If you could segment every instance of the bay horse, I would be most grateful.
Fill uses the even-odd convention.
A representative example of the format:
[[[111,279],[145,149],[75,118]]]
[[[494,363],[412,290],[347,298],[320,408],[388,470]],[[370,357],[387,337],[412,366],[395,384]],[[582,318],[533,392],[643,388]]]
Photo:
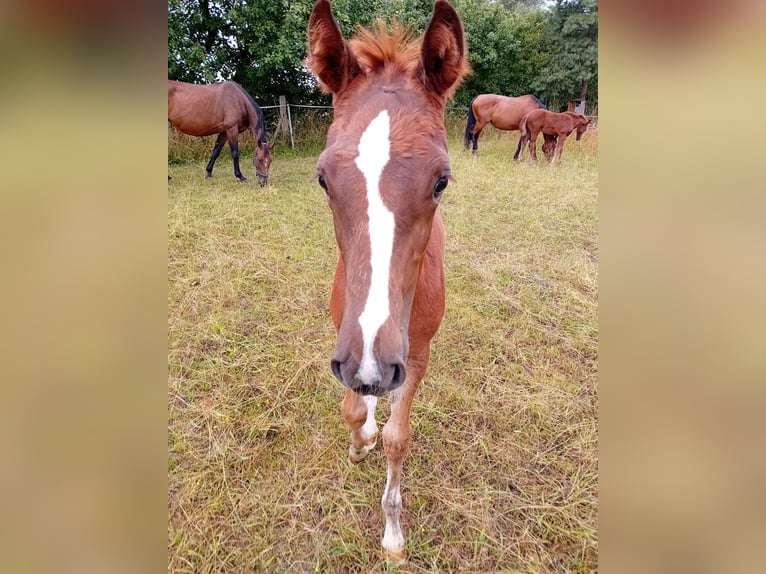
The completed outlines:
[[[333,94],[334,118],[327,135],[326,146],[317,161],[317,178],[332,212],[338,256],[330,300],[330,312],[338,336],[330,365],[333,374],[346,387],[340,410],[351,431],[348,455],[351,463],[360,463],[375,445],[379,434],[374,412],[379,398],[389,392],[392,412],[381,433],[387,463],[387,480],[381,502],[386,524],[381,543],[389,563],[405,562],[405,539],[400,523],[402,469],[410,438],[410,411],[414,395],[428,367],[431,340],[440,327],[445,307],[445,232],[438,205],[451,176],[444,117],[446,103],[469,70],[463,26],[456,10],[445,0],[436,0],[430,24],[418,40],[396,23],[390,32],[380,22],[375,33],[359,26],[355,37],[347,42],[333,16],[329,0],[317,0],[309,18],[307,65],[325,92]]]
[[[473,154],[478,151],[478,137],[486,125],[490,124],[501,130],[518,130],[522,119],[530,111],[538,109],[546,109],[545,105],[533,95],[529,94],[516,97],[511,97],[493,94],[480,94],[473,99],[469,106],[464,141],[465,150],[472,144]],[[549,160],[553,152],[556,137],[546,136],[543,150]],[[518,159],[521,149],[521,138],[514,156],[514,160]]]
[[[536,147],[536,140],[540,132],[545,136],[556,136],[557,140],[551,163],[556,165],[560,160],[565,141],[572,131],[576,131],[576,141],[580,140],[590,121],[585,115],[568,112],[559,113],[540,109],[528,113],[521,122],[520,130],[521,136],[520,147],[529,142],[530,157],[537,162]]]
[[[230,80],[209,85],[200,85],[172,80],[168,80],[168,121],[176,128],[186,134],[199,137],[218,134],[211,157],[206,167],[207,177],[212,177],[213,167],[224,145],[228,142],[234,166],[234,174],[242,183],[248,180],[242,173],[239,165],[238,134],[249,128],[251,128],[256,147],[253,161],[260,186],[267,184],[272,157],[267,138],[262,110],[241,85]]]

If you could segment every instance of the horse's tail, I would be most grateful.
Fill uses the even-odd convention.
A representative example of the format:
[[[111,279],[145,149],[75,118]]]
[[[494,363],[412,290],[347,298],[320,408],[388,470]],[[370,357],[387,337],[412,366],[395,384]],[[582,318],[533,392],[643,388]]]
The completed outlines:
[[[527,113],[522,119],[519,125],[519,129],[522,140],[529,137],[529,131],[527,125],[529,114]]]
[[[527,127],[527,121],[529,114],[528,112],[522,119],[519,125],[520,137],[516,152],[513,156],[514,160],[518,160],[521,154],[523,154],[523,148],[529,140],[529,131]]]
[[[235,82],[231,82],[242,92],[246,99],[246,105],[250,125],[255,143],[267,152],[269,148],[267,137],[265,119],[261,108],[241,85]]]
[[[473,111],[473,106],[474,98],[469,105],[467,123],[465,133],[464,143],[464,147],[467,149],[469,146],[473,137],[473,129],[476,123],[476,118]]]

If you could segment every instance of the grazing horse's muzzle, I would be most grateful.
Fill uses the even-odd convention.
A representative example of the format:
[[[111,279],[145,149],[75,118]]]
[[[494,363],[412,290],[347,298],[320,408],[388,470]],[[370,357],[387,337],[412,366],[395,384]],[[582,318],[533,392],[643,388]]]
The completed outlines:
[[[332,372],[341,383],[358,394],[380,396],[397,388],[404,383],[406,375],[405,367],[403,361],[397,359],[389,361],[379,361],[371,368],[366,368],[366,372],[362,372],[359,362],[350,356],[341,361],[336,355],[331,361]]]

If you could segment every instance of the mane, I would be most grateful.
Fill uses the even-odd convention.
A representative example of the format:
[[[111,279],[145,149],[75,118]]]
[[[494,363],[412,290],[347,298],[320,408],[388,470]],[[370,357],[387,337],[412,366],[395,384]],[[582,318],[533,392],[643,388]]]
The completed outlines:
[[[399,22],[395,20],[389,32],[382,20],[378,20],[374,32],[364,27],[359,26],[353,39],[349,41],[350,48],[365,72],[379,72],[387,68],[398,72],[413,73],[418,65],[421,44],[420,39],[415,37],[413,33]]]
[[[547,110],[548,108],[535,96],[531,94],[530,95],[535,102],[539,104],[541,109],[543,109]]]
[[[229,81],[233,84],[240,90],[253,106],[256,111],[258,119],[258,123],[256,127],[261,130],[260,143],[268,145],[266,134],[265,123],[263,112],[261,108],[243,86],[234,81]]]

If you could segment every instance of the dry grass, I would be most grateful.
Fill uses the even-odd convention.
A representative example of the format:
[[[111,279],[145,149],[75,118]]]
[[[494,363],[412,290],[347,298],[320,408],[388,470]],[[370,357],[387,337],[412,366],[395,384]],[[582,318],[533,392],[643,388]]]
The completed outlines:
[[[174,179],[169,184],[168,572],[386,572],[379,544],[383,523],[380,499],[385,481],[385,458],[379,445],[359,467],[347,463],[348,432],[338,410],[343,391],[328,369],[335,338],[327,308],[336,252],[330,214],[314,176],[315,154],[276,153],[269,188],[236,182],[225,150],[211,180],[204,180],[204,161],[169,166]],[[398,572],[592,572],[597,570],[597,133],[587,132],[582,142],[568,141],[559,168],[511,162],[518,135],[489,130],[481,137],[479,158],[463,153],[460,126],[454,123],[450,143],[453,172],[458,181],[448,187],[441,207],[448,233],[446,317],[433,343],[432,361],[412,410],[413,439],[402,490],[409,562]],[[388,401],[382,401],[378,421],[385,421]],[[242,165],[246,176],[253,172],[249,157]]]

